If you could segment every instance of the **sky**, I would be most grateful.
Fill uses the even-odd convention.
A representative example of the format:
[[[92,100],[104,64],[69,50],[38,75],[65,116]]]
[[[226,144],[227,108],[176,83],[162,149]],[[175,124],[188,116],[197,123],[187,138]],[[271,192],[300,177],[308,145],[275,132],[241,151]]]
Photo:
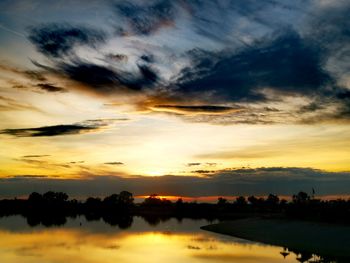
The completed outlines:
[[[199,197],[208,196],[266,195],[270,193],[290,195],[301,190],[311,192],[313,188],[319,196],[350,195],[350,23],[346,16],[350,10],[350,3],[346,0],[211,0],[89,1],[75,0],[58,0],[54,2],[39,0],[1,0],[0,8],[0,198],[28,195],[31,191],[61,190],[74,196],[107,195],[120,190],[128,190],[137,195],[153,194]]]

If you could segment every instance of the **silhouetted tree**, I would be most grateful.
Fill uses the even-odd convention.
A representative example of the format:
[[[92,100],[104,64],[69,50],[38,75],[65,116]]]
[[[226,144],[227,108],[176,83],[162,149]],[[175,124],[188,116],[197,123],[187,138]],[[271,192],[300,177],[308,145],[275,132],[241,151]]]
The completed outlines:
[[[178,198],[176,202],[176,205],[179,206],[183,205],[183,199],[182,198]]]
[[[266,200],[267,201],[265,201],[267,205],[271,208],[277,208],[277,207],[279,203],[279,197],[277,195],[269,194],[269,195]]]
[[[124,206],[129,206],[133,205],[134,198],[133,197],[132,193],[131,193],[127,191],[122,191],[121,193],[120,191],[119,198],[119,204],[123,205]]]
[[[141,205],[133,205],[134,199],[132,193],[125,191],[105,197],[102,202],[101,198],[88,197],[85,202],[76,200],[69,200],[68,195],[62,192],[57,192],[49,191],[43,194],[34,192],[29,195],[27,200],[20,199],[4,200],[0,200],[0,216],[19,215],[26,217],[29,225],[34,226],[41,224],[46,226],[64,224],[66,217],[76,217],[79,215],[84,215],[88,221],[102,219],[110,224],[120,226],[122,221],[126,227],[130,221],[128,217],[134,215],[147,216],[149,221],[155,223],[173,217],[180,219],[186,218],[224,219],[228,217],[245,216],[249,216],[250,212],[272,215],[283,215],[297,218],[338,222],[350,222],[350,201],[340,199],[327,201],[311,198],[306,192],[300,192],[292,196],[292,201],[280,200],[278,196],[271,194],[265,199],[251,196],[247,199],[243,196],[238,197],[233,203],[228,202],[225,198],[220,197],[216,204],[189,202],[184,202],[180,197],[174,204],[169,200],[160,197],[155,193],[146,198]],[[121,220],[125,216],[126,220]]]
[[[241,197],[237,197],[235,201],[235,204],[239,206],[243,206],[247,205],[247,202],[244,196],[239,196]]]
[[[40,194],[36,192],[34,192],[30,194],[28,198],[28,201],[32,203],[38,203],[42,201],[43,200],[43,196]]]
[[[68,200],[68,195],[66,193],[60,192],[56,192],[50,191],[43,194],[43,199],[48,202],[53,203],[60,202],[64,202]]]
[[[307,203],[310,199],[310,197],[307,193],[300,191],[297,195],[293,195],[293,202],[299,204],[303,204]]]
[[[250,204],[254,206],[256,206],[258,203],[258,199],[254,196],[249,196],[247,199]]]
[[[103,201],[104,205],[111,206],[115,206],[119,204],[119,195],[117,194],[112,194],[112,195],[105,197]]]
[[[217,205],[222,206],[226,205],[228,203],[227,200],[227,199],[220,197],[218,199]]]
[[[162,204],[162,200],[163,199],[159,198],[158,194],[152,194],[144,200],[143,205],[151,206],[155,206],[160,205]]]

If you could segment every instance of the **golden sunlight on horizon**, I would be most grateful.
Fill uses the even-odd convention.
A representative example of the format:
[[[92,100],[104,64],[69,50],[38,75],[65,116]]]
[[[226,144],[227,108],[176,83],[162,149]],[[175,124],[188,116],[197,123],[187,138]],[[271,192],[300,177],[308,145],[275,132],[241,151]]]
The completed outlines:
[[[2,177],[26,174],[46,175],[67,178],[79,177],[83,174],[108,175],[138,175],[151,176],[174,175],[199,175],[196,171],[203,171],[214,172],[218,170],[245,167],[255,168],[262,167],[300,167],[320,169],[330,171],[349,171],[350,155],[350,138],[347,126],[305,126],[301,125],[247,126],[243,125],[223,126],[187,123],[177,119],[165,119],[161,117],[154,117],[138,115],[135,120],[117,123],[115,128],[107,132],[100,133],[58,137],[17,138],[3,137],[0,153],[0,162],[1,168],[0,173]],[[218,133],[221,136],[211,136]],[[152,125],[156,120],[157,126]]]

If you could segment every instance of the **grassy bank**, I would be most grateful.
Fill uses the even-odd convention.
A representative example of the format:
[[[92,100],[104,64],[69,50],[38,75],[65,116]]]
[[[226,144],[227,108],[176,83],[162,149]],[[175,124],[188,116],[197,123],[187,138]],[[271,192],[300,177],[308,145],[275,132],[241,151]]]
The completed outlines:
[[[277,219],[270,219],[250,218],[224,222],[218,224],[214,224],[202,227],[202,229],[218,233],[225,234],[241,238],[268,244],[285,247],[292,251],[302,251],[329,257],[338,257],[350,259],[350,226],[329,224]]]

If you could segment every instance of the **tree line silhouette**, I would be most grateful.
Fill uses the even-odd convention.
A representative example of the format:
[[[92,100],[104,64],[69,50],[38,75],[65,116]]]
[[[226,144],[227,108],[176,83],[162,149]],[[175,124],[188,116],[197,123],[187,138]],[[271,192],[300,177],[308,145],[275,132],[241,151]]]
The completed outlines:
[[[67,217],[75,218],[79,216],[85,216],[86,220],[90,221],[103,219],[106,223],[124,228],[131,226],[133,216],[142,216],[150,225],[155,225],[172,217],[182,220],[182,218],[203,219],[211,220],[218,219],[230,219],[254,216],[292,218],[346,223],[350,222],[350,200],[339,199],[335,200],[320,200],[303,192],[293,195],[291,201],[280,199],[277,195],[271,194],[265,198],[252,196],[247,197],[241,196],[230,202],[226,198],[219,197],[217,203],[208,203],[186,202],[180,198],[174,202],[165,198],[161,198],[156,194],[152,194],[141,203],[136,204],[132,193],[125,191],[102,198],[96,197],[89,197],[82,202],[75,199],[70,199],[66,193],[49,191],[43,194],[32,192],[27,199],[8,199],[0,200],[0,216],[21,215],[26,217],[29,225],[34,226],[41,224],[47,226],[65,224]]]

